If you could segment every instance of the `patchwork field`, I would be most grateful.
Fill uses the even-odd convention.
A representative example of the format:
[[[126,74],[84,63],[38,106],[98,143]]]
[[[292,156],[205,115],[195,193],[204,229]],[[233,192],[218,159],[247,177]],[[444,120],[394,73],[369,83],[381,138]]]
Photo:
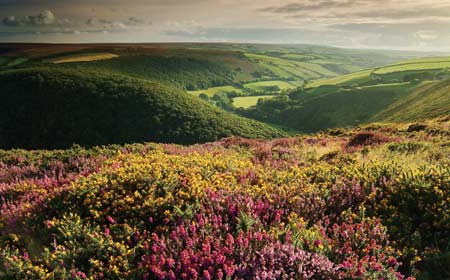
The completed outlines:
[[[294,84],[289,82],[283,81],[263,81],[261,82],[257,82],[244,84],[244,87],[247,88],[257,91],[263,92],[268,91],[273,91],[274,88],[278,88],[280,90],[290,89],[298,87]]]
[[[276,97],[275,95],[267,95],[263,96],[254,96],[242,97],[238,97],[233,99],[233,105],[237,108],[248,108],[256,105],[259,99],[266,98],[268,99]]]

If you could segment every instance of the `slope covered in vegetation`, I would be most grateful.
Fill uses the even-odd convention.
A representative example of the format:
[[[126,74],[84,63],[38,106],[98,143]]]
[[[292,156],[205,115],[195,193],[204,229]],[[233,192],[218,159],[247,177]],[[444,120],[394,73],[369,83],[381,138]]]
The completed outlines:
[[[305,91],[301,90],[291,92],[289,96],[283,96],[278,98],[261,100],[255,107],[245,110],[237,110],[245,116],[270,123],[281,124],[296,130],[306,132],[311,132],[323,130],[329,128],[352,126],[371,122],[375,116],[399,100],[402,100],[411,94],[416,88],[420,88],[421,83],[399,83],[397,84],[385,84],[377,86],[372,86],[348,88],[333,86],[326,86]]]
[[[102,147],[89,149],[75,148],[59,151],[0,151],[0,279],[285,279],[393,279],[445,280],[450,278],[450,203],[450,129],[448,117],[437,121],[407,125],[372,125],[351,130],[334,130],[310,136],[264,141],[230,138],[214,143],[189,147],[153,144]]]
[[[428,85],[417,90],[412,94],[407,97],[396,102],[379,114],[374,117],[374,120],[401,122],[419,120],[423,120],[438,117],[443,115],[450,114],[450,79],[441,82],[428,84]]]
[[[450,82],[450,72],[447,68],[450,58],[446,57],[438,58],[425,58],[407,61],[375,69],[362,71],[325,80],[314,81],[275,99],[260,100],[254,107],[246,110],[236,110],[239,114],[262,121],[285,126],[296,130],[305,132],[318,131],[329,128],[351,126],[378,121],[400,122],[429,119],[448,114],[450,110],[449,86]]]
[[[231,135],[237,135],[253,138],[265,138],[283,135],[281,132],[258,122],[238,117],[220,110],[175,88],[156,82],[151,82],[108,73],[42,68],[34,68],[0,72],[0,83],[2,87],[0,94],[0,146],[4,148],[18,147],[29,148],[54,148],[67,147],[75,143],[83,145],[92,145],[151,141],[186,144],[212,141]]]

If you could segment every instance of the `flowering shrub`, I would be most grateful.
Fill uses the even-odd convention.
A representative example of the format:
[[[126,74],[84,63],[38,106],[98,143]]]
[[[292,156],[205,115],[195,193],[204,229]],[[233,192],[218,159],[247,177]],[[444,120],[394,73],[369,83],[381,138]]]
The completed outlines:
[[[363,146],[368,146],[376,144],[380,144],[389,142],[391,139],[385,135],[382,134],[377,132],[369,131],[362,131],[352,136],[349,141],[347,145],[348,147]]]
[[[450,149],[446,139],[434,134],[428,135],[391,129],[383,131],[383,137],[365,138],[357,145],[371,145],[363,157],[358,149],[347,149],[348,137],[314,136],[266,141],[231,138],[219,142],[187,147],[155,144],[114,146],[85,150],[78,147],[64,151],[14,151],[0,152],[0,279],[394,279],[447,279],[449,274],[450,198]],[[390,144],[384,139],[399,139],[398,144]],[[347,131],[341,135],[355,135],[355,131]]]

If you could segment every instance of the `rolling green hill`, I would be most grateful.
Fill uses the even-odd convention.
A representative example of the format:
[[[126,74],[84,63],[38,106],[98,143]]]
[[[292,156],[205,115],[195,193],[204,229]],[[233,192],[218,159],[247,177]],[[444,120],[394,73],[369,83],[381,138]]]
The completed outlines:
[[[169,91],[177,91],[177,96],[183,95],[192,108],[201,104],[198,96],[213,105],[244,116],[299,132],[316,131],[333,127],[350,126],[376,121],[391,120],[413,120],[420,115],[434,117],[446,112],[446,90],[432,91],[423,90],[443,80],[450,79],[450,57],[418,57],[432,54],[407,52],[350,50],[303,45],[201,44],[187,44],[105,44],[83,45],[36,45],[20,44],[3,46],[0,63],[0,70],[14,70],[34,67],[51,69],[57,73],[80,73],[80,82],[74,78],[73,87],[80,86],[83,91],[91,92],[77,83],[84,83],[88,74],[93,73],[105,80],[109,77],[127,77],[135,80],[128,85],[149,82],[155,85],[159,83],[170,85]],[[204,133],[164,132],[164,136],[154,136],[148,138],[165,142],[174,134],[181,133],[180,138],[175,137],[176,141],[184,143],[213,140],[222,135],[241,133],[213,125],[205,138]],[[112,139],[120,142],[123,136],[108,136],[108,140],[95,141],[106,144]],[[161,126],[173,126],[170,120],[163,118]],[[207,119],[206,114],[200,108],[198,114]],[[162,86],[158,92],[165,92],[169,87]],[[172,100],[165,106],[156,106],[165,108],[176,101]],[[91,143],[86,138],[82,143]],[[250,135],[258,136],[251,130]],[[188,97],[184,89],[193,97]],[[264,97],[264,102],[257,100]],[[159,123],[157,116],[155,123]]]
[[[446,80],[441,82],[429,84],[417,90],[409,96],[394,103],[385,110],[378,114],[372,119],[375,121],[404,122],[430,119],[448,114],[450,114],[450,80]]]
[[[232,86],[239,88],[248,83],[259,82],[286,82],[300,85],[305,81],[334,77],[344,74],[394,63],[409,58],[414,58],[430,54],[410,53],[403,53],[391,51],[367,51],[303,45],[270,45],[248,44],[185,44],[79,44],[68,45],[46,44],[0,44],[0,68],[39,66],[50,63],[61,62],[59,66],[72,69],[77,67],[81,72],[85,69],[92,69],[98,71],[111,71],[115,73],[130,75],[139,78],[162,81],[179,88],[191,91],[204,90],[215,87]],[[106,54],[108,59],[104,59]]]
[[[278,130],[252,120],[244,119],[218,109],[173,87],[156,82],[151,82],[119,75],[84,70],[81,74],[78,70],[40,68],[0,71],[0,83],[2,87],[0,94],[0,147],[5,148],[19,147],[24,148],[56,148],[67,147],[75,143],[88,146],[101,144],[142,142],[149,141],[187,144],[211,141],[232,135],[254,138],[267,138],[285,135]]]
[[[408,79],[421,79],[425,78],[421,74],[427,74],[429,78],[433,79],[437,77],[450,77],[450,57],[427,57],[423,58],[402,61],[397,63],[357,72],[328,79],[316,80],[307,84],[306,87],[311,88],[327,85],[350,85],[354,86],[367,84],[369,82],[377,83],[396,82]]]
[[[402,122],[428,119],[450,114],[450,73],[448,69],[450,58],[446,57],[436,57],[410,60],[386,66],[308,83],[304,89],[300,88],[291,92],[288,97],[286,96],[257,103],[255,107],[236,110],[242,115],[262,121],[286,126],[299,131],[308,132],[323,130],[328,128],[352,126],[374,122]]]
[[[422,84],[413,83],[399,83],[395,84],[389,84],[372,86],[349,88],[343,88],[335,86],[322,87],[302,92],[293,92],[289,98],[283,97],[272,99],[267,99],[258,103],[256,107],[246,110],[242,114],[248,117],[262,121],[277,124],[281,124],[296,130],[306,132],[312,132],[326,129],[328,128],[352,126],[370,122],[375,115],[384,110],[396,102],[405,98]]]

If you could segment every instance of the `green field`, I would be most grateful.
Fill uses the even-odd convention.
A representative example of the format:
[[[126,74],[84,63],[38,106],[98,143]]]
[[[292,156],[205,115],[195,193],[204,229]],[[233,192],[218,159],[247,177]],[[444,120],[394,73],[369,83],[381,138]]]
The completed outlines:
[[[276,97],[275,95],[269,95],[265,96],[254,96],[242,97],[238,97],[233,99],[233,103],[236,108],[249,108],[256,105],[259,99],[266,98],[268,99]]]
[[[213,97],[215,94],[223,92],[236,92],[241,93],[243,92],[242,89],[237,88],[232,86],[222,86],[218,87],[214,87],[202,90],[192,91],[188,91],[188,93],[198,96],[203,93],[204,94],[208,95],[209,97]]]
[[[412,63],[397,64],[395,65],[383,67],[378,69],[373,72],[375,74],[383,75],[384,74],[389,74],[399,72],[411,71],[432,70],[443,69],[450,68],[450,60],[444,60],[440,61],[429,61],[419,62],[419,61]]]
[[[346,75],[344,75],[329,79],[319,80],[308,83],[307,86],[309,88],[317,87],[327,85],[337,85],[341,84],[354,82],[354,81],[367,79],[369,78],[371,73],[372,73],[372,70],[366,70],[358,72],[357,72]]]
[[[274,87],[278,87],[280,89],[278,90],[292,89],[297,87],[296,85],[289,82],[283,81],[264,81],[260,82],[257,82],[244,84],[244,87],[247,88],[257,91],[259,91],[263,92],[269,90]]]
[[[339,74],[331,71],[318,64],[313,62],[309,62],[297,61],[299,58],[292,54],[288,55],[283,55],[279,57],[266,55],[267,54],[247,53],[246,52],[246,56],[263,67],[277,76],[284,79],[288,78],[305,79],[315,79],[323,77],[329,77],[336,76]]]
[[[431,57],[419,59],[409,60],[394,64],[381,67],[375,69],[365,70],[332,78],[316,80],[308,83],[306,87],[311,88],[327,85],[353,85],[366,82],[370,80],[372,75],[377,75],[377,77],[384,75],[401,74],[399,77],[408,73],[424,71],[431,71],[450,68],[450,57]]]

